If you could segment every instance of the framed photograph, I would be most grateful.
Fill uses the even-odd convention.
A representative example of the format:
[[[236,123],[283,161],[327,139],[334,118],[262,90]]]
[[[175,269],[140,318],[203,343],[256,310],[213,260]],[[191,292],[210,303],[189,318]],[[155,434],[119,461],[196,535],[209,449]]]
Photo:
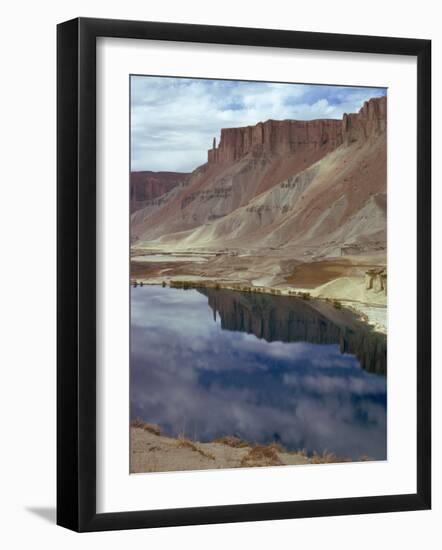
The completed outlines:
[[[57,523],[77,532],[429,509],[431,505],[430,222],[430,45],[428,40],[82,18],[58,25],[58,422]]]

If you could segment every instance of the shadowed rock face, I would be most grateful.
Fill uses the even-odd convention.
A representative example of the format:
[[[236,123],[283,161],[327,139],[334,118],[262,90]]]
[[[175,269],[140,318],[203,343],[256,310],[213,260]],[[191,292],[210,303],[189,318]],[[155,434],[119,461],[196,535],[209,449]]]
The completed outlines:
[[[288,342],[304,342],[318,344],[339,344],[342,353],[349,353],[357,357],[363,369],[373,373],[386,374],[386,336],[375,332],[368,326],[361,322],[348,310],[337,310],[329,304],[313,301],[308,302],[291,297],[272,296],[263,294],[243,293],[227,290],[202,289],[198,291],[207,296],[209,305],[213,312],[214,316],[219,315],[222,329],[249,333],[269,342],[277,341]]]
[[[130,197],[131,213],[146,206],[148,202],[168,192],[179,184],[188,180],[190,174],[186,173],[167,172],[136,171],[138,172],[131,172],[130,179]]]
[[[343,141],[347,144],[356,141],[365,141],[370,138],[378,136],[386,131],[387,115],[387,97],[382,97],[365,102],[359,113],[349,114],[344,114],[342,125]]]

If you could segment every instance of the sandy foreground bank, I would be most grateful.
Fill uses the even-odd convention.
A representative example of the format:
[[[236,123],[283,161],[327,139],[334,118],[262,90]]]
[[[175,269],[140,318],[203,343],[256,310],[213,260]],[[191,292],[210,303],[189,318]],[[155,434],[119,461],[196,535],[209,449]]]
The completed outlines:
[[[173,438],[162,435],[158,426],[136,421],[131,427],[130,473],[137,473],[215,469],[223,469],[248,467],[315,464],[348,461],[344,458],[340,458],[331,453],[315,454],[309,457],[303,451],[293,452],[287,452],[279,444],[261,445],[254,445],[235,437],[229,436],[207,443],[192,441],[184,437]]]

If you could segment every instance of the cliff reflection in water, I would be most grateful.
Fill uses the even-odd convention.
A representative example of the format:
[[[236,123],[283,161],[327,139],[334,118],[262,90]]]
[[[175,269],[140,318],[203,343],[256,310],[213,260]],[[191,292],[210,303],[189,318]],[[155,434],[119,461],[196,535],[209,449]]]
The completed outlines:
[[[289,450],[305,449],[309,452],[331,451],[341,456],[357,459],[363,455],[379,460],[386,459],[386,387],[385,366],[386,346],[385,337],[376,334],[357,320],[350,312],[333,308],[330,304],[275,296],[209,289],[187,290],[146,286],[131,289],[131,332],[130,389],[131,417],[159,424],[165,434],[175,437],[183,433],[192,439],[206,442],[225,435],[236,435],[248,441],[259,443],[279,442]]]
[[[208,302],[215,316],[219,315],[222,329],[245,332],[270,342],[278,341],[285,342],[306,342],[316,344],[339,344],[341,353],[349,353],[357,357],[363,370],[379,374],[386,374],[386,362],[387,352],[385,335],[374,331],[371,327],[360,321],[348,310],[337,310],[333,305],[318,301],[306,301],[292,297],[276,296],[265,294],[243,293],[228,290],[200,289],[201,293],[208,297]]]

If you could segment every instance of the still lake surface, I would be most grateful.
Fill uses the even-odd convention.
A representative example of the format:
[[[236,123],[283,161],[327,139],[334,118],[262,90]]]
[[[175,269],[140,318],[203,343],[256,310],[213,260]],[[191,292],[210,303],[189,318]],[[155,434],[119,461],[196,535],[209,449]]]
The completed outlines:
[[[331,451],[340,456],[357,459],[364,455],[376,460],[386,460],[386,337],[375,333],[347,310],[338,310],[325,303],[299,300],[295,298],[210,289],[181,290],[155,286],[131,287],[131,353],[130,386],[131,417],[159,424],[168,436],[183,434],[192,439],[206,441],[225,435],[236,435],[251,442],[262,443],[279,442],[290,450],[305,449],[309,452]]]

